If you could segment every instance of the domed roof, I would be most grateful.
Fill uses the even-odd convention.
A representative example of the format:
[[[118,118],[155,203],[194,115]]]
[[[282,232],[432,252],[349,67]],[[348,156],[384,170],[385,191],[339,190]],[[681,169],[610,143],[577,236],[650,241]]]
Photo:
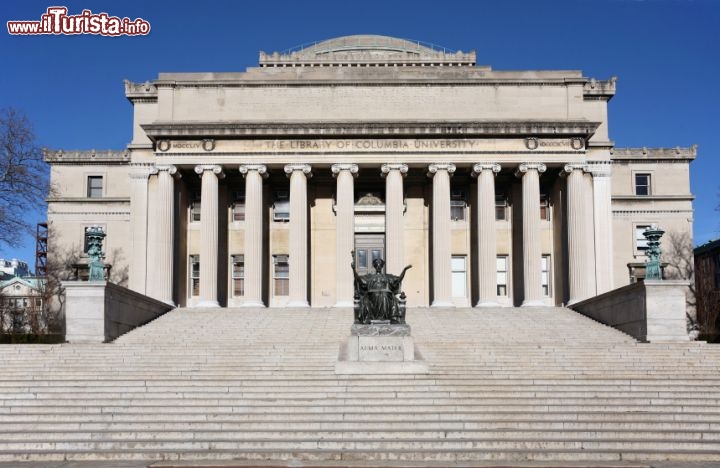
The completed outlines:
[[[270,54],[260,53],[260,66],[324,66],[361,65],[367,66],[391,64],[396,65],[457,65],[473,66],[475,62],[475,52],[452,51],[426,43],[379,35],[351,35],[326,40],[297,47],[281,53],[277,52]]]

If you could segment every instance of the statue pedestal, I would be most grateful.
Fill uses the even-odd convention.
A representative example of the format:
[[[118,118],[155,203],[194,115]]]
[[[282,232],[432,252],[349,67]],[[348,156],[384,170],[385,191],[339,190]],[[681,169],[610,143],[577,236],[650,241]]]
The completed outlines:
[[[339,356],[335,369],[335,374],[393,374],[416,373],[428,373],[428,366],[416,351],[410,331],[410,326],[406,324],[391,324],[380,321],[369,325],[357,324],[352,325],[350,338],[340,348]]]

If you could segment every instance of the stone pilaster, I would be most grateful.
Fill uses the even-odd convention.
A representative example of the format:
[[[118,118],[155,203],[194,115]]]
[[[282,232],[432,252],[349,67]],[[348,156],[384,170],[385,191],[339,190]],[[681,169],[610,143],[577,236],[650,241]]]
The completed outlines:
[[[546,171],[546,166],[541,163],[523,163],[518,168],[516,175],[522,178],[523,259],[524,297],[522,306],[544,306],[541,279],[541,260],[540,219],[540,191],[539,180],[540,174]]]
[[[588,170],[587,164],[566,164],[563,171],[567,174],[567,208],[568,252],[568,273],[569,305],[590,298],[589,285],[590,280],[589,269],[593,266],[590,262],[589,250],[591,247],[588,243],[591,232],[587,231],[588,226],[585,220],[586,198],[584,178],[584,172]]]
[[[454,305],[452,301],[451,237],[450,220],[450,178],[457,168],[453,163],[447,164],[431,164],[428,168],[428,176],[433,178],[432,225],[433,275],[433,298],[432,307],[450,307]]]
[[[473,165],[473,175],[477,176],[478,181],[477,196],[477,211],[478,215],[477,224],[478,265],[479,299],[476,307],[494,307],[499,305],[497,301],[497,273],[496,261],[497,255],[495,209],[495,175],[501,171],[501,165],[494,163],[482,163]]]
[[[386,185],[385,208],[386,214],[385,219],[386,243],[385,247],[386,255],[386,272],[393,274],[399,274],[404,267],[404,224],[403,220],[404,210],[404,199],[403,178],[407,173],[409,167],[405,164],[383,164],[381,167],[381,173],[386,179]]]
[[[241,306],[246,307],[264,307],[262,300],[262,280],[263,224],[263,186],[262,179],[268,177],[266,165],[241,165],[238,170],[245,178],[244,266],[244,295]]]
[[[197,307],[218,307],[218,224],[219,220],[218,203],[218,179],[224,177],[222,167],[218,165],[197,165],[194,169],[197,174],[201,176],[201,207],[200,258],[200,298]]]
[[[146,280],[147,276],[148,242],[148,182],[150,174],[157,174],[157,170],[149,165],[131,164],[131,171],[129,175],[131,183],[131,221],[130,219],[132,241],[130,255],[130,263],[129,288],[142,294],[148,294]]]
[[[335,164],[331,166],[331,170],[336,179],[336,270],[335,274],[336,280],[336,302],[335,307],[353,307],[354,281],[353,274],[350,267],[351,252],[354,248],[354,178],[358,173],[358,166],[354,164]]]
[[[596,294],[602,294],[614,288],[613,265],[612,205],[611,200],[611,162],[595,162],[590,164],[590,171],[593,177],[593,203],[596,268]]]
[[[289,237],[289,298],[288,307],[308,307],[308,278],[307,259],[308,255],[307,222],[307,178],[312,176],[311,171],[311,166],[306,164],[290,164],[283,167],[290,180],[290,206]]]
[[[157,205],[148,211],[152,214],[153,222],[149,223],[149,230],[150,248],[154,250],[154,262],[148,265],[147,278],[147,289],[152,297],[174,306],[173,295],[173,277],[174,267],[173,263],[174,243],[174,176],[180,177],[174,165],[157,165],[154,169],[157,173],[158,178],[157,191]]]

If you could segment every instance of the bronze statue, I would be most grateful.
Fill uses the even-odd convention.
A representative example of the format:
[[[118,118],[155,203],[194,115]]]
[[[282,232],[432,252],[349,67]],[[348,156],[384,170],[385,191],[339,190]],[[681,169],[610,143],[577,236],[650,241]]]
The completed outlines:
[[[406,266],[399,276],[383,273],[385,262],[380,258],[373,259],[373,266],[376,272],[360,276],[355,269],[354,254],[353,250],[353,260],[351,264],[355,280],[355,301],[354,311],[356,324],[369,324],[373,321],[387,321],[392,324],[405,324],[405,294],[400,290],[402,281],[407,270],[411,268],[411,265]]]

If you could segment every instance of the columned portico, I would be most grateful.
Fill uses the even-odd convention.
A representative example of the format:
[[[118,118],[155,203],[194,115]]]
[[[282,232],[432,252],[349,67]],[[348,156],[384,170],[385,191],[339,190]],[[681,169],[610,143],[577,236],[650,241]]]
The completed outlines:
[[[197,174],[201,176],[201,218],[200,251],[200,300],[197,307],[218,307],[218,183],[218,179],[225,177],[220,165],[197,165],[194,169]]]
[[[523,264],[524,298],[521,306],[540,306],[545,305],[543,300],[541,276],[541,254],[542,256],[540,233],[540,187],[539,180],[540,174],[546,171],[545,163],[522,163],[517,170],[515,175],[522,178],[522,223]]]
[[[408,173],[408,168],[407,164],[395,163],[393,164],[383,164],[381,167],[381,173],[386,178],[385,215],[386,259],[386,271],[397,275],[404,267],[404,224],[403,220],[404,212],[404,200],[403,177]]]
[[[307,228],[307,178],[312,176],[310,164],[289,164],[284,167],[284,171],[290,179],[290,193],[289,248],[289,296],[288,307],[309,307],[307,286],[308,276],[307,259],[308,255]]]
[[[500,165],[495,163],[480,163],[473,166],[473,175],[477,176],[478,183],[477,194],[477,218],[478,270],[479,298],[476,307],[493,307],[498,306],[496,284],[496,258],[497,257],[495,211],[495,175],[501,171]]]
[[[173,263],[174,235],[174,177],[180,177],[176,167],[172,165],[156,165],[153,171],[158,175],[156,204],[152,211],[153,221],[148,223],[149,229],[148,236],[150,240],[150,247],[154,252],[153,276],[155,280],[150,284],[155,287],[149,288],[150,296],[174,306],[173,293],[173,275],[174,267]]]
[[[354,179],[358,173],[358,166],[354,164],[335,164],[331,166],[331,170],[336,179],[336,302],[335,307],[353,307],[354,281],[353,274],[347,262],[354,247],[355,224],[354,219]]]
[[[428,168],[428,176],[433,178],[432,217],[433,222],[432,227],[433,274],[432,278],[433,290],[433,298],[432,307],[453,307],[451,284],[452,277],[451,254],[450,204],[450,176],[456,171],[456,166],[450,162],[444,164],[431,164]]]
[[[255,165],[241,165],[238,170],[245,178],[245,221],[244,244],[244,295],[241,307],[261,307],[265,305],[262,300],[263,226],[263,179],[268,177],[266,165],[257,164]]]

